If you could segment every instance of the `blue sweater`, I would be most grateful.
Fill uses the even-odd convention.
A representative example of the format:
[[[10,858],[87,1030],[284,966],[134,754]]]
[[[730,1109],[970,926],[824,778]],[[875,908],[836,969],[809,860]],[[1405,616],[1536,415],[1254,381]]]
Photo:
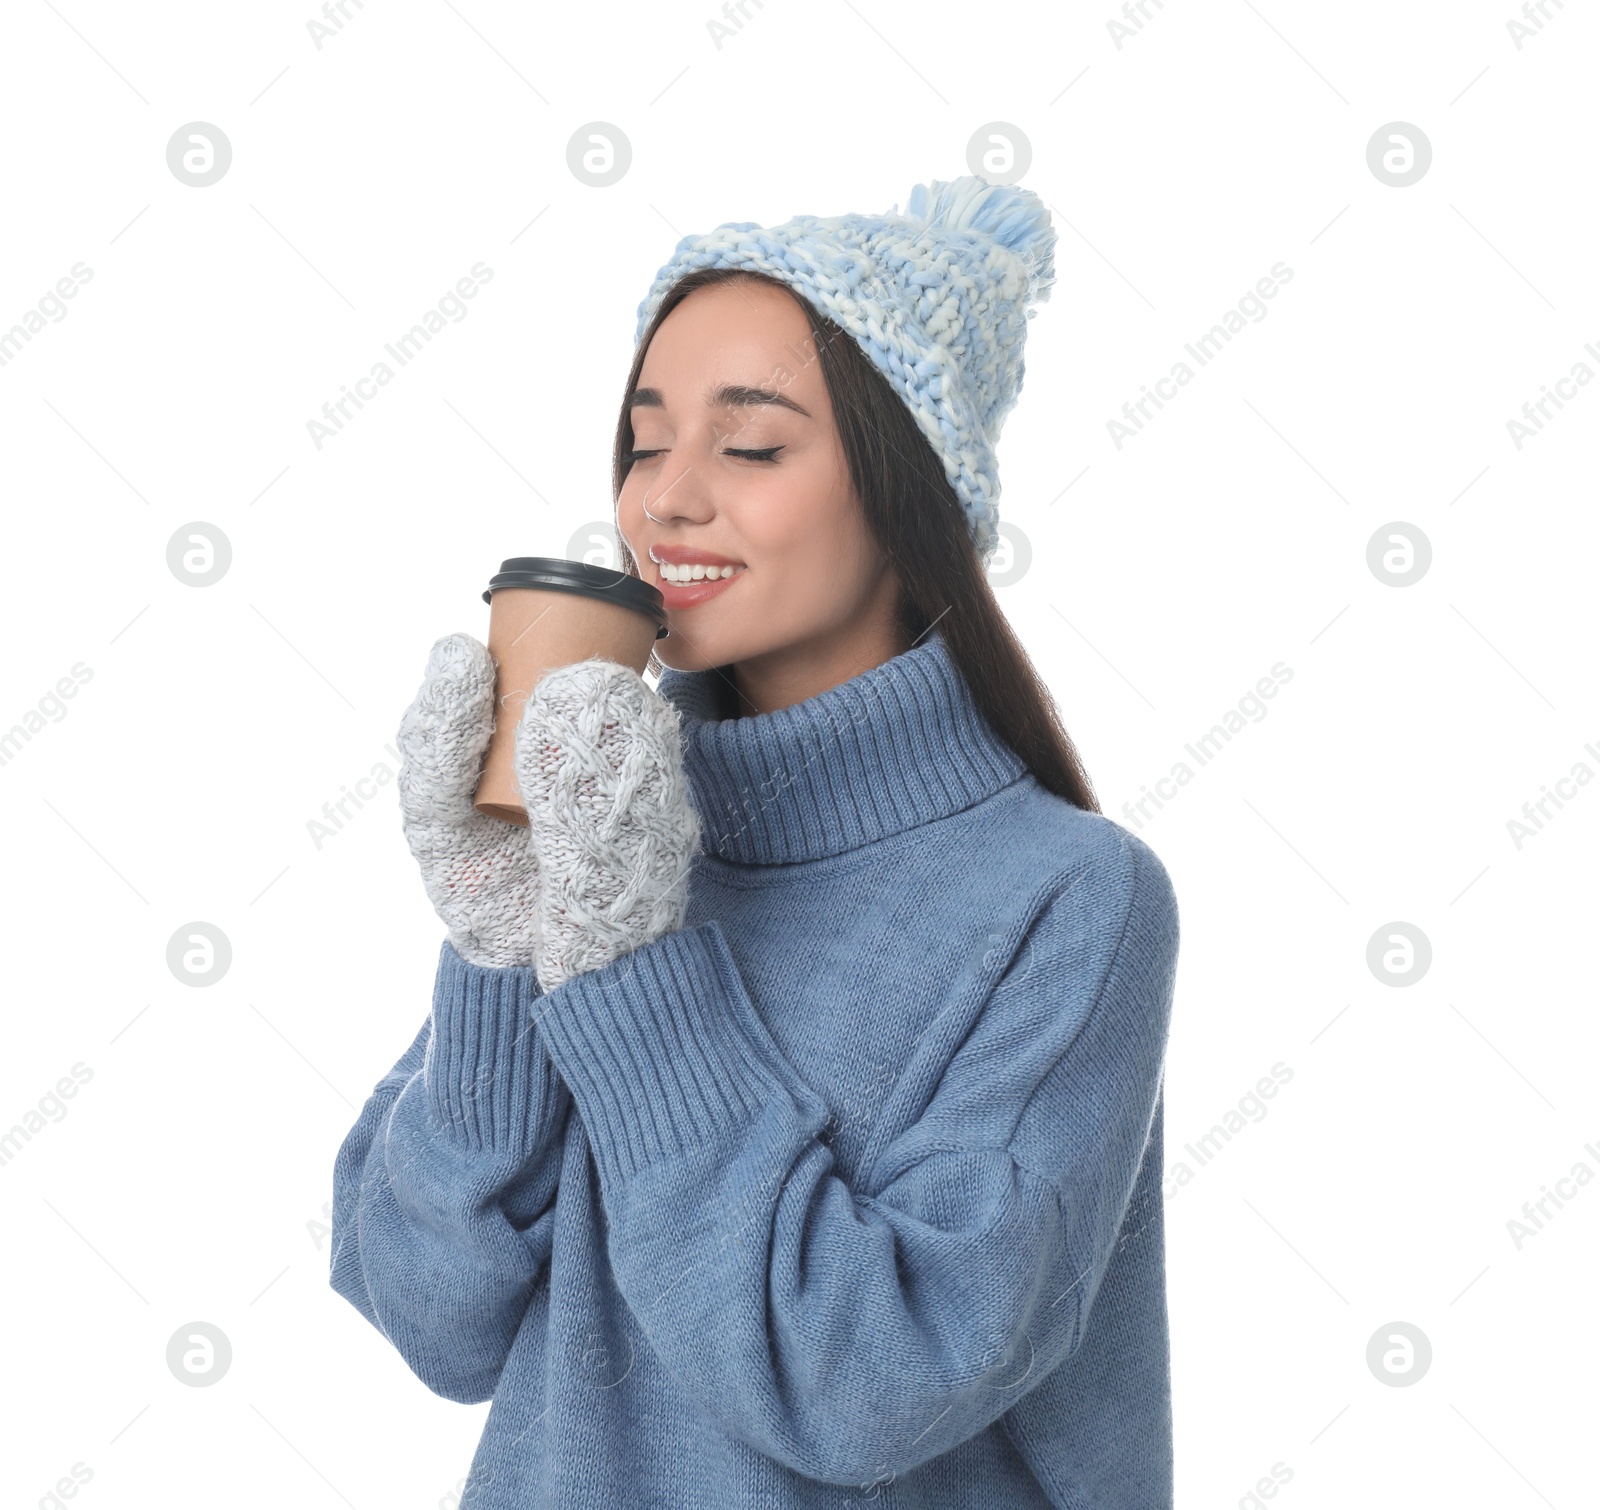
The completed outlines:
[[[492,1401],[462,1510],[781,1510],[852,1505],[1163,1510],[1173,1499],[1162,1183],[1162,1078],[1179,938],[1175,897],[1164,866],[1140,838],[1045,791],[980,716],[936,629],[916,647],[817,696],[761,716],[719,719],[714,672],[664,672],[658,690],[683,713],[686,769],[703,830],[686,927],[543,994],[531,968],[476,968],[443,944],[428,1021],[367,1102],[336,1158],[331,1280],[432,1391],[457,1402]]]

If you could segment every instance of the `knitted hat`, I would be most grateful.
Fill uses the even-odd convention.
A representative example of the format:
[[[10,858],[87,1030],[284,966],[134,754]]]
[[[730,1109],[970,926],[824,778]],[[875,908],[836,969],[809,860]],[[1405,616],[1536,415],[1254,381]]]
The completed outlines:
[[[799,216],[771,229],[740,221],[682,239],[638,308],[636,346],[673,283],[690,271],[710,267],[740,268],[769,275],[789,285],[849,333],[904,400],[939,457],[960,500],[976,550],[985,566],[996,548],[999,487],[995,449],[1004,419],[1016,403],[1024,373],[1023,346],[1032,305],[1047,301],[1054,281],[1055,232],[1041,198],[1028,189],[968,176],[913,187],[903,216],[897,207],[882,215]]]

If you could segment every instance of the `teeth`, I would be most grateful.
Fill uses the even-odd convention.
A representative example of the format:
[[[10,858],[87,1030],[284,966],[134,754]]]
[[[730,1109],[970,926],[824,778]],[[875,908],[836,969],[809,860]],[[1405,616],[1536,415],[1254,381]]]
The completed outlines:
[[[718,566],[700,563],[679,565],[664,562],[658,563],[663,579],[673,582],[684,583],[706,579],[716,579],[730,577],[743,568],[732,565]]]

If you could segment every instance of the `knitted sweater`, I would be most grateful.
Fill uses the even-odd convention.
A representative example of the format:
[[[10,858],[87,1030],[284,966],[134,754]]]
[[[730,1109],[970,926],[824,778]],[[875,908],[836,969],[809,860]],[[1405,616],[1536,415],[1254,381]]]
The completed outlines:
[[[367,1102],[336,1158],[331,1280],[432,1391],[457,1402],[492,1401],[462,1510],[807,1510],[850,1505],[1164,1510],[1174,1496],[1162,1189],[1162,1078],[1178,945],[1178,913],[1167,871],[1143,840],[1044,791],[977,711],[937,629],[911,650],[788,709],[721,720],[714,672],[664,672],[657,690],[683,714],[685,768],[703,828],[685,927],[542,994],[531,968],[477,968],[443,943],[428,1021]]]

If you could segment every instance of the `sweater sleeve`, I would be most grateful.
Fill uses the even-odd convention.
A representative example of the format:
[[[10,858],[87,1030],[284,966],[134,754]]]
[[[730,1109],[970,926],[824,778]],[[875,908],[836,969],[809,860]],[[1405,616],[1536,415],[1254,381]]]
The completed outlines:
[[[953,1448],[988,1426],[1073,1353],[1125,1220],[1160,1095],[1178,948],[1177,905],[1165,868],[1144,843],[1108,821],[1046,895],[918,1119],[897,1136],[854,1187],[836,1172],[831,1148],[818,1138],[829,1109],[790,1066],[752,1007],[718,921],[678,931],[564,983],[539,1002],[541,1026],[591,1139],[609,1220],[609,1254],[620,1287],[666,1369],[728,1432],[805,1476],[842,1486],[879,1484]]]
[[[532,968],[487,968],[465,962],[446,939],[441,948],[430,1017],[407,1052],[373,1091],[335,1157],[330,1283],[396,1347],[410,1368],[437,1394],[464,1404],[489,1400],[530,1300],[548,1278],[563,1128],[572,1099],[549,1059],[533,1010],[539,988]]]

